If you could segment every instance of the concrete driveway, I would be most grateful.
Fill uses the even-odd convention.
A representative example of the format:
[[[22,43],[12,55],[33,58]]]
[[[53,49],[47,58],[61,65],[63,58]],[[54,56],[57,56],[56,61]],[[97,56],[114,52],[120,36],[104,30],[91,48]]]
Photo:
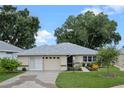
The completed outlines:
[[[58,71],[44,71],[46,72],[38,71],[28,71],[24,73],[13,78],[7,80],[0,83],[0,88],[56,88],[55,83],[55,81],[59,73]]]

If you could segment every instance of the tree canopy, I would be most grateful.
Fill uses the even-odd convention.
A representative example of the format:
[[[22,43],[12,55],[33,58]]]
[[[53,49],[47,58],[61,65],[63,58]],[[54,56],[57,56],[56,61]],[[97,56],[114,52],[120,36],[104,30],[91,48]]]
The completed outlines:
[[[9,5],[5,5],[1,7],[0,8],[0,40],[1,40],[14,45],[21,48],[26,49],[31,48],[35,46],[35,36],[37,32],[40,27],[39,25],[39,21],[37,17],[31,16],[30,17],[30,13],[26,7],[24,10],[17,10],[17,7]]]
[[[120,33],[116,32],[117,22],[113,21],[115,20],[110,20],[106,14],[102,13],[102,12],[96,15],[91,11],[88,11],[84,14],[80,14],[76,16],[75,16],[72,15],[68,17],[64,24],[60,27],[59,27],[55,30],[55,34],[54,34],[57,38],[57,43],[65,42],[69,42],[80,45],[86,47],[94,49],[96,49],[100,47],[102,47],[107,44],[112,44],[110,43],[118,44],[121,39]]]

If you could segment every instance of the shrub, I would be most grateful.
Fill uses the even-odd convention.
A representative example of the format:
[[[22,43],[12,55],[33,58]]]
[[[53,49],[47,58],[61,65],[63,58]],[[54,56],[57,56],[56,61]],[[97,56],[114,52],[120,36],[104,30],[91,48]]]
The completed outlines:
[[[16,71],[19,66],[21,66],[21,62],[20,64],[16,59],[2,58],[1,60],[0,58],[0,68],[1,68],[7,71]]]
[[[98,68],[100,67],[100,65],[96,60],[95,62],[91,62],[88,66],[87,64],[87,68],[91,71],[95,71],[99,69]]]
[[[91,68],[94,70],[98,70],[99,66],[98,64],[92,64]]]

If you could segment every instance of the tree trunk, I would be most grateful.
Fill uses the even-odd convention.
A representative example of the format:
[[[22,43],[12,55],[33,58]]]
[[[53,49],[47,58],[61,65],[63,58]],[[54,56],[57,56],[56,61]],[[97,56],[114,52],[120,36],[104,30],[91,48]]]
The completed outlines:
[[[109,65],[107,65],[107,74],[111,73],[110,72]]]

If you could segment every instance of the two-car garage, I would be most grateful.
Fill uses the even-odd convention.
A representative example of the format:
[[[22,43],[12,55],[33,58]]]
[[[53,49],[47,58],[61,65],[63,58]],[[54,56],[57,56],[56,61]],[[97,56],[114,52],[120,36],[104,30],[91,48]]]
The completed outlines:
[[[56,56],[58,57],[54,56],[29,56],[31,57],[27,56],[29,57],[18,57],[18,58],[22,63],[23,61],[23,65],[27,65],[29,70],[39,70],[43,71],[50,70],[60,70],[61,62],[61,61],[60,57]]]

